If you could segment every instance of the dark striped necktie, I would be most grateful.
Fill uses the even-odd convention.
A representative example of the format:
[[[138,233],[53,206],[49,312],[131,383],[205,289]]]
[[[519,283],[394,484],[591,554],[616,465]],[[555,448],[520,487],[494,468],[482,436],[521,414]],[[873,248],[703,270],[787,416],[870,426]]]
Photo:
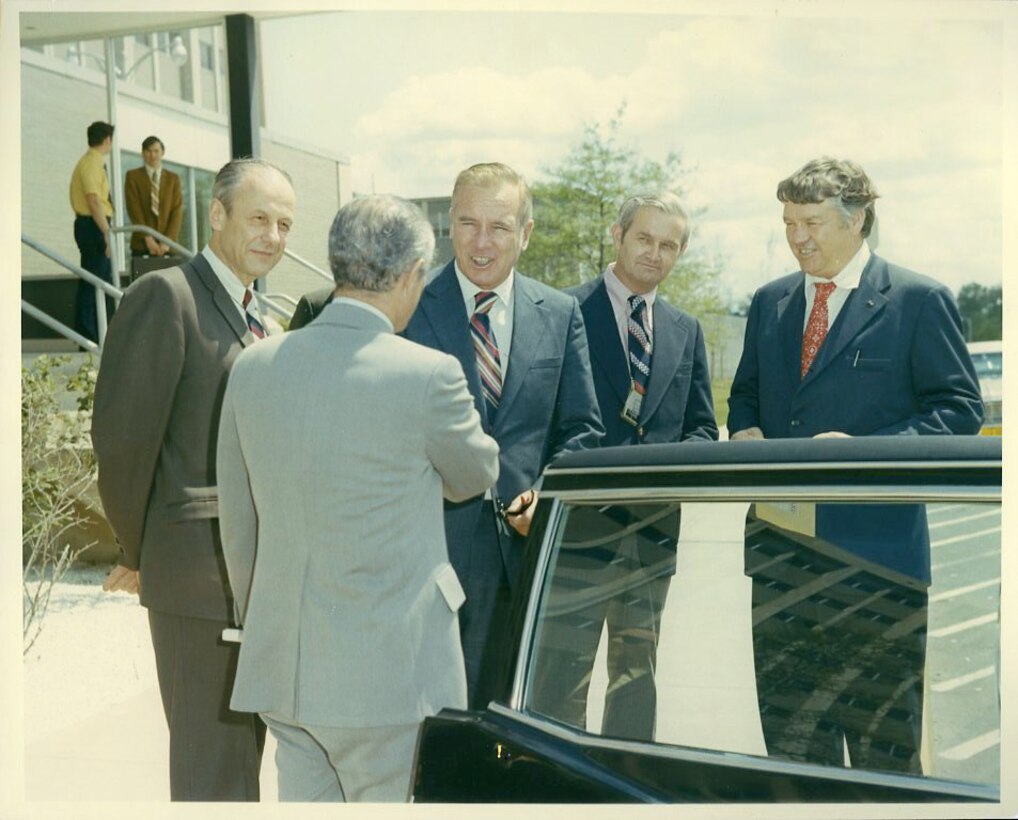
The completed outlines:
[[[243,305],[245,312],[246,323],[253,335],[258,339],[264,338],[266,334],[263,326],[253,313],[247,309],[252,299],[252,292],[246,289],[243,300]]]
[[[489,426],[492,422],[500,400],[502,387],[502,373],[499,352],[495,337],[491,330],[489,313],[498,298],[496,292],[482,291],[475,294],[475,308],[470,321],[470,327],[484,403],[487,413]]]
[[[630,308],[628,323],[628,347],[629,365],[633,388],[641,399],[646,396],[652,353],[652,342],[647,323],[647,302],[641,295],[631,295],[628,300]]]

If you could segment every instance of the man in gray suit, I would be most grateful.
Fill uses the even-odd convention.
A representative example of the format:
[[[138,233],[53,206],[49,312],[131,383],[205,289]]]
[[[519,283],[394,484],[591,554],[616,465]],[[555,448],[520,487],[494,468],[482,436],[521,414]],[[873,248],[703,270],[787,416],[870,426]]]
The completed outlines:
[[[104,583],[105,589],[138,592],[148,610],[159,683],[170,736],[170,793],[173,800],[257,800],[265,726],[254,716],[229,711],[228,700],[238,649],[219,640],[232,618],[233,606],[219,542],[215,464],[215,446],[220,403],[230,366],[241,350],[265,333],[251,295],[251,285],[274,267],[282,255],[295,213],[295,192],[285,172],[261,160],[246,159],[227,163],[215,178],[210,215],[212,238],[202,253],[178,267],[150,272],[127,290],[108,333],[95,392],[92,437],[99,470],[98,486],[104,509],[121,547],[120,562]]]
[[[400,801],[408,798],[416,739],[422,719],[446,707],[466,707],[466,679],[456,614],[465,596],[447,554],[441,499],[459,501],[482,494],[498,477],[498,446],[484,432],[459,361],[399,337],[419,301],[435,242],[430,225],[416,206],[392,196],[368,196],[345,205],[336,216],[329,237],[330,262],[337,286],[335,300],[304,331],[271,339],[238,357],[223,400],[217,463],[224,553],[244,634],[231,706],[261,714],[278,742],[279,797],[284,801]]]

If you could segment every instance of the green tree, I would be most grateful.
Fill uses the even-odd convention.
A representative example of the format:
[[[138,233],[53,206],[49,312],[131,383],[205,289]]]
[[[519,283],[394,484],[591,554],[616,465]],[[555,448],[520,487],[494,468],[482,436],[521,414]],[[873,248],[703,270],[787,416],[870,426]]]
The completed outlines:
[[[980,341],[997,340],[1002,338],[1002,286],[987,287],[974,282],[963,285],[957,295],[958,307],[963,319],[967,340],[972,341]]]
[[[581,137],[558,165],[542,169],[547,178],[533,184],[535,228],[522,264],[528,274],[558,288],[568,287],[595,278],[614,257],[610,228],[623,201],[634,193],[659,189],[671,190],[682,198],[686,192],[684,182],[689,172],[677,152],[671,152],[660,162],[643,157],[635,147],[622,143],[621,134],[626,107],[624,102],[605,126],[597,122],[585,126]],[[718,285],[723,261],[697,250],[694,242],[661,288],[661,292],[669,301],[695,313],[718,311],[723,307]]]

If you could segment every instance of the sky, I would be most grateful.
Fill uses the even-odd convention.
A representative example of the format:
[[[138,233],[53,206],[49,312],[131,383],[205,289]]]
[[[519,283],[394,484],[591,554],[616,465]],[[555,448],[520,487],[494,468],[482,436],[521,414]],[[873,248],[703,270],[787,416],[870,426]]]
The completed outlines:
[[[851,158],[863,166],[879,190],[877,251],[892,261],[934,276],[956,290],[966,282],[999,285],[1002,277],[1002,120],[1004,35],[993,13],[995,4],[970,3],[962,19],[943,17],[959,7],[895,2],[879,4],[757,4],[758,14],[715,16],[685,13],[434,11],[349,11],[264,20],[260,25],[266,126],[349,156],[354,192],[390,192],[412,197],[448,195],[457,172],[475,161],[505,161],[532,179],[542,179],[581,135],[584,124],[604,122],[625,102],[622,141],[658,162],[676,150],[692,173],[686,181],[687,205],[707,208],[693,229],[699,249],[724,258],[723,286],[734,301],[796,265],[784,239],[776,184],[810,159],[823,155]],[[861,8],[879,12],[862,17],[828,16]],[[657,8],[690,8],[689,4],[657,4]]]

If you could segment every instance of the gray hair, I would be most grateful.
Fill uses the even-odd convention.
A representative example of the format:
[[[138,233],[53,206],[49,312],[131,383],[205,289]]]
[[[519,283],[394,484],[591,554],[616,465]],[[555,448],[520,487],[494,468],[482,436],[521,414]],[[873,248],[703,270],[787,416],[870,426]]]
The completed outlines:
[[[866,211],[860,236],[868,238],[875,220],[875,201],[879,196],[872,182],[862,168],[851,160],[839,160],[824,156],[807,163],[790,176],[779,183],[776,194],[780,202],[798,204],[814,204],[833,199],[835,207],[840,211],[847,223],[861,210]]]
[[[515,185],[519,193],[519,206],[517,217],[519,222],[518,229],[522,230],[532,218],[533,208],[532,194],[524,177],[512,168],[502,163],[478,163],[460,172],[455,180],[452,196],[452,203],[454,208],[458,192],[463,188],[469,186],[488,188],[502,184]]]
[[[434,256],[435,242],[433,230],[420,208],[405,200],[391,195],[369,195],[352,200],[338,211],[330,229],[328,249],[330,266],[337,285],[365,291],[388,292],[418,261],[423,261],[421,276],[425,273]]]
[[[213,186],[212,197],[222,203],[227,213],[231,211],[233,198],[246,175],[254,168],[260,168],[264,170],[272,170],[283,176],[292,187],[292,180],[287,172],[281,168],[267,161],[251,157],[244,157],[231,160],[220,169],[215,178]]]
[[[681,245],[686,246],[691,232],[691,226],[689,218],[678,197],[670,191],[663,190],[635,195],[626,200],[620,208],[616,223],[620,227],[622,239],[631,226],[640,207],[653,207],[667,215],[680,217],[683,222],[684,227]]]

